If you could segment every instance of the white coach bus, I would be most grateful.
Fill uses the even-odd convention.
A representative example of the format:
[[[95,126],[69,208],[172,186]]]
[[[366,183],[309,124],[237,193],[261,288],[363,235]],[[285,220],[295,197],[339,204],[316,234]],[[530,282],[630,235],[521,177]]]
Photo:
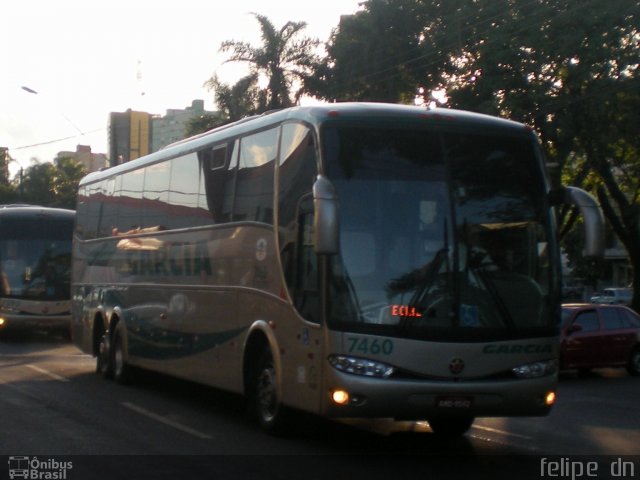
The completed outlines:
[[[163,150],[82,179],[79,191],[72,274],[72,331],[77,346],[97,357],[97,370],[122,382],[136,366],[246,395],[261,426],[270,431],[281,429],[291,408],[331,417],[385,418],[428,420],[435,433],[464,434],[477,416],[535,416],[548,414],[554,401],[557,373],[561,266],[552,205],[565,200],[581,207],[587,229],[587,254],[598,254],[602,248],[602,214],[591,196],[575,188],[551,192],[538,140],[530,128],[514,122],[466,112],[380,104],[334,104],[293,108],[246,119],[175,144]]]

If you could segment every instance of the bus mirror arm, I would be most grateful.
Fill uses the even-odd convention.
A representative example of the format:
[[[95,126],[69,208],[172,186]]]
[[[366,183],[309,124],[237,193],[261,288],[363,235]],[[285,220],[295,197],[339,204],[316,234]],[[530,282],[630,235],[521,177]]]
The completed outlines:
[[[584,220],[585,238],[585,256],[589,257],[602,258],[604,254],[605,239],[604,238],[604,217],[601,209],[596,199],[589,193],[577,187],[564,187],[564,203],[571,204],[578,207]]]
[[[339,247],[338,199],[333,184],[323,175],[318,175],[313,187],[314,215],[315,250],[318,255],[334,255],[338,253]]]

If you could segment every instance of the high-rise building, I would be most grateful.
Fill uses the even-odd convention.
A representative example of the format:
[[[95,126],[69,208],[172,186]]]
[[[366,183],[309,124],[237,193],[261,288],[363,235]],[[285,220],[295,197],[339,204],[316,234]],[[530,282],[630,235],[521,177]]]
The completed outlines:
[[[109,157],[111,166],[118,165],[151,153],[151,139],[152,135],[151,128],[151,114],[144,112],[133,111],[130,109],[125,112],[113,112],[110,114],[109,131]]]
[[[152,151],[157,151],[170,144],[183,139],[187,137],[186,130],[187,126],[190,120],[196,117],[202,116],[206,113],[211,113],[204,110],[204,100],[193,100],[191,106],[184,109],[169,109],[164,116],[154,116],[152,119]]]
[[[71,151],[60,151],[57,155],[57,159],[66,158],[71,158],[80,163],[86,168],[87,172],[93,172],[109,166],[106,154],[100,153],[92,153],[91,147],[86,145],[77,145],[75,152]]]
[[[114,112],[110,113],[109,138],[109,157],[111,166],[117,165],[156,151],[170,144],[183,139],[187,137],[186,128],[191,119],[210,113],[214,113],[204,110],[204,100],[193,100],[191,106],[184,109],[169,109],[164,116],[154,115],[148,113],[129,110],[125,112]]]

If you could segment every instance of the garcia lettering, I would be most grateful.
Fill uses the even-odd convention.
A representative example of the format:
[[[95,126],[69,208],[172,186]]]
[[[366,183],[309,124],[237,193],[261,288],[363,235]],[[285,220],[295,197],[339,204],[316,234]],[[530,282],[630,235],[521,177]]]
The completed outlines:
[[[207,247],[206,242],[198,242],[194,244],[173,244],[162,249],[150,250],[131,250],[127,252],[124,268],[134,275],[172,275],[177,276],[212,275],[212,264]]]

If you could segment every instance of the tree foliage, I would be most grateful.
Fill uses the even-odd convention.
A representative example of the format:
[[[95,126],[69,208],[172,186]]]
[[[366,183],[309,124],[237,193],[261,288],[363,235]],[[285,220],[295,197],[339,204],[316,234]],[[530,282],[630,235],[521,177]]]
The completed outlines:
[[[214,92],[214,98],[222,117],[230,121],[235,121],[247,116],[258,113],[267,109],[267,97],[266,92],[260,90],[258,86],[258,73],[255,72],[240,79],[232,86],[225,84],[215,75],[205,83],[205,86]]]
[[[20,196],[21,202],[38,205],[49,206],[48,204],[54,196],[53,181],[55,168],[53,164],[48,162],[44,163],[35,163],[26,169],[19,180],[20,182],[17,186],[20,192]]]
[[[220,51],[230,54],[227,62],[243,62],[249,65],[250,75],[234,86],[240,88],[246,85],[246,90],[252,94],[250,101],[261,111],[293,106],[298,101],[304,90],[305,82],[313,72],[317,61],[315,50],[319,44],[319,40],[300,36],[302,30],[306,27],[306,23],[289,21],[278,30],[265,15],[253,13],[260,26],[261,36],[261,45],[254,46],[246,42],[230,40],[221,43]],[[267,87],[256,93],[254,86],[260,78],[266,79]],[[211,80],[213,86],[218,88],[222,86],[215,75]],[[227,92],[223,92],[221,97],[225,97]]]
[[[190,119],[185,127],[185,136],[188,137],[194,136],[208,131],[228,123],[228,119],[218,112],[206,113],[200,116],[194,117]]]
[[[190,136],[201,133],[267,110],[267,98],[266,91],[258,88],[258,73],[253,73],[242,78],[232,85],[228,85],[222,82],[216,73],[203,85],[214,93],[214,101],[219,110],[213,114],[209,114],[194,118],[187,124],[186,135]]]
[[[83,165],[68,157],[64,157],[56,160],[53,164],[53,172],[51,188],[53,192],[53,199],[48,203],[52,206],[60,208],[75,209],[76,207],[78,185],[83,176],[85,176],[87,172]]]
[[[81,178],[87,173],[83,165],[70,158],[59,158],[52,163],[48,162],[42,163],[36,161],[14,178],[10,189],[5,192],[0,192],[7,195],[6,200],[3,199],[3,203],[21,203],[61,208],[75,209],[77,196],[78,185]]]
[[[351,16],[343,16],[338,27],[333,33],[326,47],[327,55],[317,69],[315,77],[308,84],[310,93],[320,98],[332,101],[359,101],[410,102],[415,97],[418,71],[416,67],[420,62],[422,54],[420,45],[425,21],[420,0],[370,0],[362,4],[364,9]]]

